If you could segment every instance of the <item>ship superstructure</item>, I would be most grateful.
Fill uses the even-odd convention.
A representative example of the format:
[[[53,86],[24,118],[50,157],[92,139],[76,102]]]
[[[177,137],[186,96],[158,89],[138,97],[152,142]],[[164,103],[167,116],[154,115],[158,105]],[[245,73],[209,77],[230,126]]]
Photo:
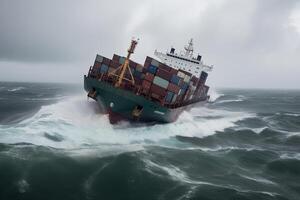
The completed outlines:
[[[202,60],[202,56],[198,54],[196,58],[192,56],[194,51],[193,44],[193,39],[189,39],[191,40],[187,43],[189,44],[184,47],[184,50],[179,53],[175,53],[175,48],[172,47],[169,52],[163,53],[156,50],[155,49],[154,55],[158,57],[162,63],[166,64],[167,65],[176,69],[180,69],[188,72],[192,74],[197,77],[199,77],[202,71],[208,72],[212,71],[213,66],[205,65]]]

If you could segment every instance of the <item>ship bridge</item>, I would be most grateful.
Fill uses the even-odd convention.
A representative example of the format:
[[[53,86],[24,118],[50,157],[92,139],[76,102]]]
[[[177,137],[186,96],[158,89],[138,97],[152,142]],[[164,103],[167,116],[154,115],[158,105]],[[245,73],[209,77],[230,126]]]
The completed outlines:
[[[202,62],[201,57],[202,59],[201,55],[198,54],[197,58],[193,58],[193,40],[192,38],[184,48],[184,51],[179,52],[181,53],[176,53],[174,48],[172,47],[170,51],[170,52],[163,53],[156,50],[155,49],[154,55],[159,58],[161,62],[167,65],[176,69],[180,69],[188,72],[192,74],[197,77],[199,77],[202,71],[208,72],[212,71],[213,66],[206,65]]]

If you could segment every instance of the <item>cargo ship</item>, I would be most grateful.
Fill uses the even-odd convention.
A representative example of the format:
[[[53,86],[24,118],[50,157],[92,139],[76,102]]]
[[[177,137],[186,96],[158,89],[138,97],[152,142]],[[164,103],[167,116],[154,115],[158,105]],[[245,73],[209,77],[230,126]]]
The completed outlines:
[[[139,41],[133,38],[126,57],[121,56],[114,54],[112,60],[97,54],[93,65],[89,69],[88,74],[84,76],[84,87],[88,97],[93,99],[99,103],[99,104],[108,115],[111,123],[116,123],[122,120],[127,120],[137,122],[144,122],[165,123],[174,122],[184,110],[187,110],[196,105],[209,99],[208,91],[209,87],[205,84],[209,73],[214,66],[205,65],[202,60],[202,56],[198,54],[196,58],[193,55],[193,42],[192,38],[184,48],[184,50],[177,53],[173,47],[169,51],[165,53],[155,50],[154,54],[158,59],[147,56],[143,65],[130,59]]]

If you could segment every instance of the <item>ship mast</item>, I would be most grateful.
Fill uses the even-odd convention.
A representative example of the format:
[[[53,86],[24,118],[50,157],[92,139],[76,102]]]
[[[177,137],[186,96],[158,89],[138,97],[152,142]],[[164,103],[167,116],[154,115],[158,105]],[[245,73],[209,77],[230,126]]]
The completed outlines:
[[[121,65],[117,70],[121,71],[119,75],[115,75],[117,76],[117,80],[115,84],[115,87],[120,87],[120,86],[123,81],[123,80],[127,80],[131,82],[134,86],[135,83],[134,78],[131,71],[129,64],[131,54],[133,54],[136,46],[138,42],[138,40],[132,39],[131,44],[128,50],[127,49],[128,53],[127,56],[125,60],[124,64]],[[127,69],[129,71],[131,78],[131,80],[128,79],[124,77],[126,73]]]
[[[185,51],[186,49],[185,56],[190,57],[194,56],[193,55],[193,39],[191,38],[187,46],[184,47]]]

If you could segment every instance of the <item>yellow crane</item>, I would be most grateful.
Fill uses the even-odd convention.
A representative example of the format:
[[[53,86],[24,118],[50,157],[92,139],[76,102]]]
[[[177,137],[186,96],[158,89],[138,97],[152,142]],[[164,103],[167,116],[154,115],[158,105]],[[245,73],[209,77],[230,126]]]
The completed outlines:
[[[128,50],[127,49],[128,53],[127,56],[123,64],[119,67],[113,71],[109,73],[109,76],[116,76],[117,78],[117,80],[115,84],[115,87],[120,87],[121,84],[123,80],[127,80],[133,84],[134,85],[135,83],[134,78],[131,71],[129,64],[131,54],[133,54],[137,44],[138,44],[138,40],[132,39],[131,44]],[[125,76],[127,70],[128,70],[130,75],[131,79],[127,79]]]

